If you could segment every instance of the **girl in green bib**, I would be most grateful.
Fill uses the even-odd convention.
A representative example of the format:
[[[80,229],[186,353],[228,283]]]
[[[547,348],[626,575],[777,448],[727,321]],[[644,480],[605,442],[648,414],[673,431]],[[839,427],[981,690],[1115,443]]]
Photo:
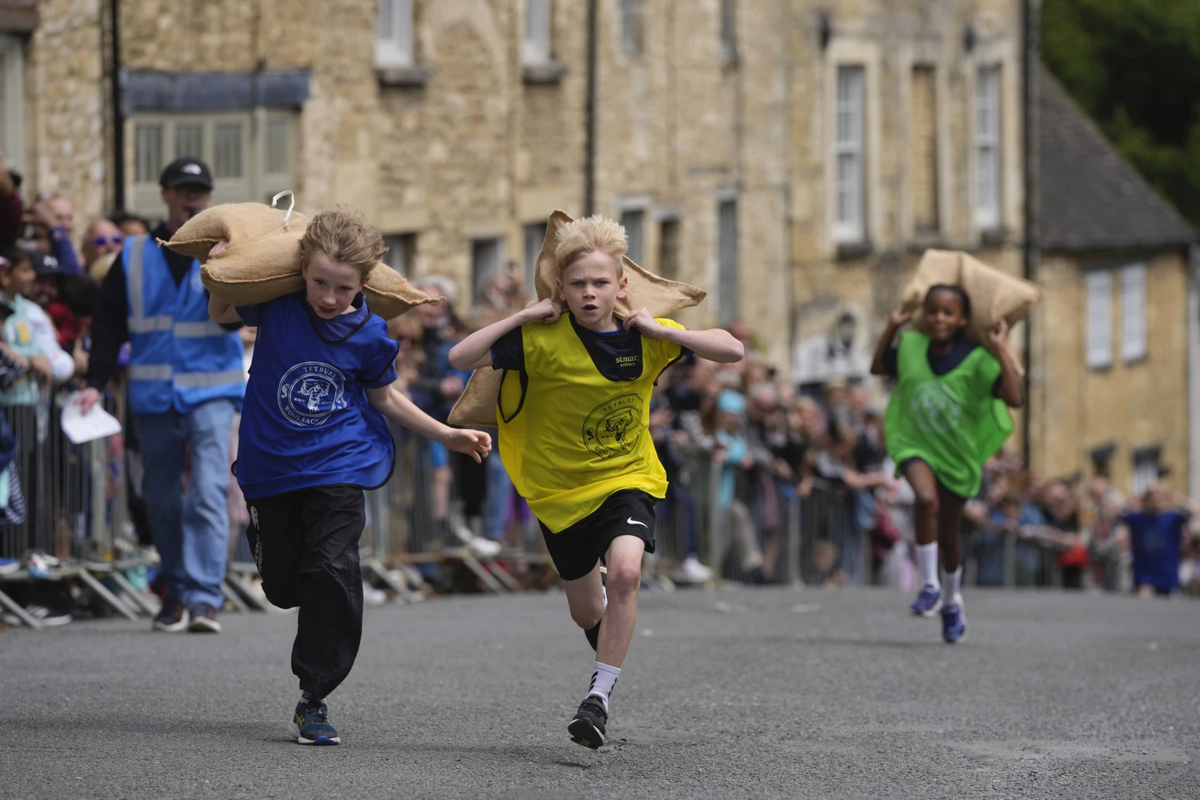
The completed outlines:
[[[983,464],[1000,449],[1014,427],[1008,409],[1020,407],[1023,402],[1020,374],[1006,345],[1008,326],[1002,319],[989,332],[985,346],[976,345],[963,337],[970,315],[970,299],[959,286],[937,285],[929,289],[920,313],[900,308],[893,312],[875,352],[871,373],[899,379],[885,415],[887,450],[913,488],[918,567],[924,584],[911,610],[917,615],[931,617],[941,610],[944,641],[954,644],[967,634],[961,594],[961,518],[965,501],[979,494]],[[927,334],[913,331],[895,335],[914,314],[923,313]],[[940,543],[942,578],[937,574]]]

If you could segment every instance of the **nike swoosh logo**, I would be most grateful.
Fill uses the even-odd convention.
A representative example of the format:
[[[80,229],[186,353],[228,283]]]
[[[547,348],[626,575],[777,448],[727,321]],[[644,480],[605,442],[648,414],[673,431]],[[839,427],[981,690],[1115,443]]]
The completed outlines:
[[[631,517],[627,519],[627,523],[631,525],[639,525],[648,529],[648,524],[638,521],[636,521]]]

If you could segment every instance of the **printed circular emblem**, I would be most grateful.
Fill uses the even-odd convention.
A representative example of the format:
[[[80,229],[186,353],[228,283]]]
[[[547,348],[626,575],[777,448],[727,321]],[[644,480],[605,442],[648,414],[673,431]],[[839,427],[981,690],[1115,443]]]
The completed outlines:
[[[643,432],[642,417],[643,398],[636,394],[628,394],[616,398],[594,409],[586,418],[583,429],[583,438],[585,446],[602,459],[627,454],[633,450]]]
[[[954,433],[958,425],[962,409],[945,387],[939,381],[929,381],[918,386],[912,395],[911,408],[913,420],[924,433],[943,435]]]
[[[330,365],[322,362],[304,362],[291,367],[281,379],[277,396],[279,407],[283,415],[296,426],[306,428],[316,427],[325,423],[333,412],[343,409],[348,405],[344,396],[345,378],[342,372]]]

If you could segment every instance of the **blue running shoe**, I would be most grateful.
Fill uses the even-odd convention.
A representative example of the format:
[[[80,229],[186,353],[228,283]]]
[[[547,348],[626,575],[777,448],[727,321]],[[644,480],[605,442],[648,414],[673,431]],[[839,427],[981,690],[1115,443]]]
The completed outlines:
[[[324,700],[316,700],[310,701],[302,699],[296,707],[291,727],[291,734],[299,744],[314,745],[340,745],[340,738],[336,730],[327,720],[327,706]]]
[[[944,641],[949,644],[954,644],[961,640],[966,638],[967,630],[967,623],[961,601],[944,607],[941,611],[942,621],[942,633]]]
[[[939,589],[926,585],[921,591],[911,607],[911,609],[914,615],[930,618],[934,616],[942,607],[942,603]]]

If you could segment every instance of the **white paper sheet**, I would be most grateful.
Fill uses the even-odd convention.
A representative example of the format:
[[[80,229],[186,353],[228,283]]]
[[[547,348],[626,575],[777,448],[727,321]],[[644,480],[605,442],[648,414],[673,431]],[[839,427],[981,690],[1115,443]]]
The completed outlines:
[[[106,437],[121,432],[121,426],[118,420],[97,404],[85,415],[81,415],[78,403],[73,401],[63,409],[61,422],[62,430],[73,443],[78,444]]]

